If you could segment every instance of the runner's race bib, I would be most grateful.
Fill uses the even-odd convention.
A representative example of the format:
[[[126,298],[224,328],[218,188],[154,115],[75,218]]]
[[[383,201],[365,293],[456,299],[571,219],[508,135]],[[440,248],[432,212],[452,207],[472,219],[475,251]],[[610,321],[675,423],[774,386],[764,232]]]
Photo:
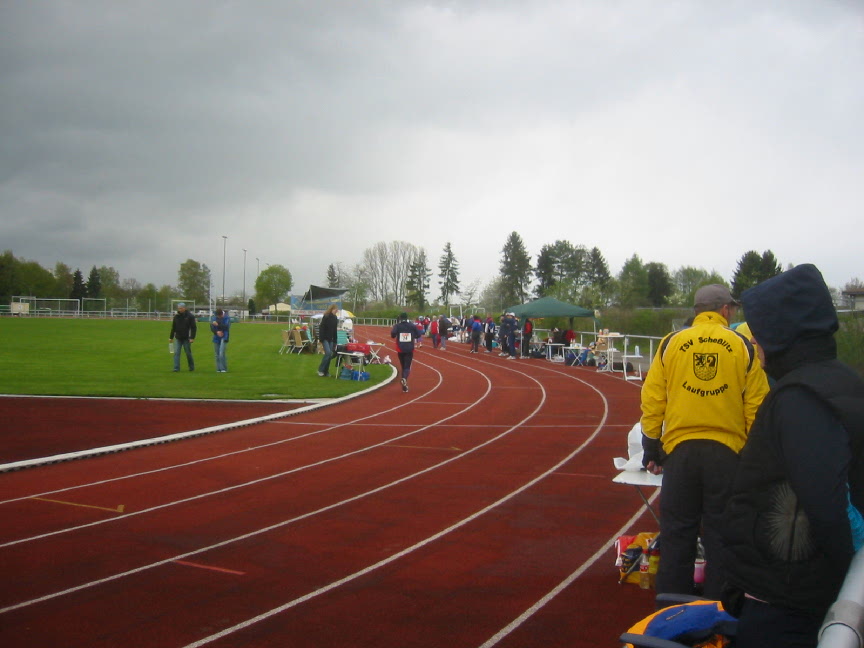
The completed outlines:
[[[399,342],[410,343],[413,337],[414,336],[410,333],[406,332],[400,332],[399,335]]]

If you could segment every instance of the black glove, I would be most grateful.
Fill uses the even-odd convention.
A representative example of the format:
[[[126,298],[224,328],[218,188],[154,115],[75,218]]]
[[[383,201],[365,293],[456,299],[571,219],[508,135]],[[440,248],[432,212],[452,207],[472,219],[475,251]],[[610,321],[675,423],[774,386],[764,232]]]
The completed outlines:
[[[658,437],[657,439],[651,438],[643,434],[642,437],[642,443],[643,453],[642,466],[647,467],[649,463],[653,461],[656,465],[661,465],[663,456],[661,440]]]

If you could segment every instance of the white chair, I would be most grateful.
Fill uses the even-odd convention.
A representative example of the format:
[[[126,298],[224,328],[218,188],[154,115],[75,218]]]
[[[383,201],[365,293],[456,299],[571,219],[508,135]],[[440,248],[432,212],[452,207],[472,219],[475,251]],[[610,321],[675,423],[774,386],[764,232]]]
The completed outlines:
[[[642,359],[639,347],[639,345],[635,345],[633,354],[628,351],[628,344],[629,340],[625,336],[624,343],[624,351],[621,357],[622,361],[622,371],[626,380],[642,381],[642,376],[641,363],[638,361]],[[628,374],[627,369],[627,364],[628,360],[637,360],[633,364],[634,368],[633,375]]]

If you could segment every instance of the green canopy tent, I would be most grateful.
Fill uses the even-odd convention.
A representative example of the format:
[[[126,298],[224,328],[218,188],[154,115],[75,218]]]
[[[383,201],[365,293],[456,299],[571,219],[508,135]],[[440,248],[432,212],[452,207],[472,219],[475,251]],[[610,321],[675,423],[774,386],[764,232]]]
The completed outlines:
[[[567,317],[571,319],[577,317],[589,317],[596,320],[594,316],[594,312],[579,306],[566,303],[551,297],[543,297],[527,303],[508,308],[505,312],[511,312],[521,318]]]

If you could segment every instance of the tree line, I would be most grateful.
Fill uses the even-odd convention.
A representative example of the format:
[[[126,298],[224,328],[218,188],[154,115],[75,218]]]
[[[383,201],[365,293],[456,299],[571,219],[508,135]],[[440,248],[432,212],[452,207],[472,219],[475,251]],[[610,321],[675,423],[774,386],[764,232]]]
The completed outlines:
[[[425,249],[405,241],[380,242],[363,251],[362,261],[349,269],[341,263],[331,263],[326,269],[326,286],[347,289],[345,300],[355,308],[414,307],[421,312],[454,304],[481,307],[492,313],[536,297],[550,296],[591,309],[680,306],[690,307],[697,288],[708,283],[727,283],[736,298],[748,288],[783,271],[772,250],[745,252],[739,259],[733,276],[729,282],[715,272],[686,265],[672,270],[659,261],[643,261],[636,253],[626,260],[619,273],[613,276],[601,251],[562,239],[543,245],[533,261],[520,235],[514,231],[508,235],[501,250],[497,274],[484,284],[477,278],[463,285],[458,259],[450,242],[446,243],[434,268]],[[142,310],[169,310],[172,299],[187,299],[199,306],[220,303],[254,311],[256,303],[264,307],[289,299],[294,279],[286,265],[268,265],[257,277],[248,303],[241,303],[240,295],[220,296],[214,290],[210,267],[191,258],[179,264],[176,286],[141,284],[135,279],[122,279],[113,266],[92,266],[85,281],[82,271],[57,261],[52,272],[33,261],[16,258],[10,249],[0,255],[0,303],[9,303],[13,296],[32,296],[42,298],[79,299],[85,297],[106,299],[107,308],[127,307]],[[845,289],[862,286],[857,278],[846,284]]]

